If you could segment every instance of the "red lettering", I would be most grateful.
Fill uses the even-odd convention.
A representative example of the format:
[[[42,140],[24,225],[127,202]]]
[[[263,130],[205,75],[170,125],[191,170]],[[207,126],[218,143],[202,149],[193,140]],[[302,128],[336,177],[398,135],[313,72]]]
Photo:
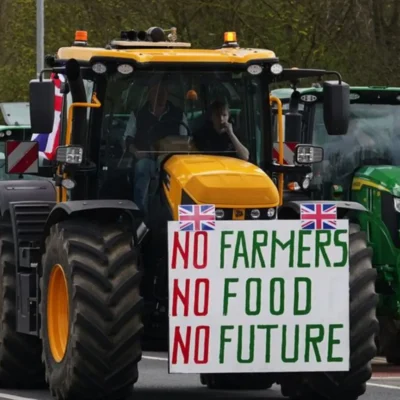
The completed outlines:
[[[185,339],[182,334],[180,326],[175,326],[172,349],[172,364],[177,364],[178,360],[178,352],[180,351],[183,357],[183,363],[188,365],[191,352],[191,339],[192,327],[190,326],[186,327]],[[195,330],[194,355],[193,359],[195,364],[206,364],[209,359],[209,352],[210,330],[210,326],[197,326]]]
[[[203,269],[207,266],[208,258],[208,233],[206,232],[200,232],[196,231],[194,237],[194,255],[193,264],[196,269]],[[202,249],[199,252],[199,241],[200,237],[203,237]],[[199,262],[199,254],[201,254],[201,259]]]
[[[178,304],[178,299],[182,302],[184,309],[183,315],[187,317],[189,312],[190,288],[190,279],[185,279],[185,289],[183,294],[181,290],[180,291],[179,285],[179,281],[178,279],[174,279],[173,283],[172,304],[172,316],[177,316],[178,314],[177,310]]]
[[[179,233],[181,232],[174,232],[173,244],[172,249],[172,263],[171,268],[176,270],[177,264],[178,251],[180,255],[184,262],[184,264],[183,268],[186,269],[188,268],[189,260],[189,252],[190,236],[190,232],[185,232],[185,236],[184,249],[181,245],[179,238]]]
[[[180,326],[176,326],[174,332],[173,343],[172,360],[172,364],[177,364],[178,354],[178,352],[179,348],[183,356],[183,360],[184,364],[188,364],[189,360],[190,345],[191,331],[191,326],[187,327],[186,330],[186,338],[184,343],[180,330]]]
[[[198,326],[197,328],[196,326],[195,339],[195,343],[194,360],[195,364],[204,364],[208,363],[209,355],[209,349],[210,331],[210,327],[208,326]],[[201,332],[204,332],[203,338],[203,342],[201,344],[201,338],[200,340]],[[201,349],[203,352],[203,357],[204,358],[200,359],[200,353]]]
[[[209,296],[210,286],[209,279],[196,279],[195,283],[194,304],[194,315],[197,316],[205,316],[208,314],[209,304]],[[200,293],[200,287],[203,283],[204,288],[204,292],[202,296]],[[200,302],[202,297],[203,299],[203,308],[204,309],[200,310]]]
[[[194,303],[193,312],[195,316],[205,316],[208,314],[209,306],[209,302],[210,284],[209,279],[203,278],[194,279]],[[178,284],[183,282],[178,279],[173,279],[172,298],[172,316],[178,316],[178,302],[180,301],[183,306],[183,314],[179,314],[187,317],[189,314],[189,304],[191,297],[191,280],[193,283],[193,280],[185,279],[184,284],[184,290],[182,291]],[[201,286],[203,286],[204,293],[203,294]]]

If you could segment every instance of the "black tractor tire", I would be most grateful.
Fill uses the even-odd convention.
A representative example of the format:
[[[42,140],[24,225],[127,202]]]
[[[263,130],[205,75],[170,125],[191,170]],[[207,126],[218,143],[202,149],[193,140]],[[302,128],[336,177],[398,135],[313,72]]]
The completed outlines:
[[[201,384],[206,385],[208,389],[221,390],[265,390],[270,388],[276,380],[271,378],[271,374],[259,373],[233,373],[231,374],[200,374],[200,380]]]
[[[41,340],[37,337],[16,332],[17,311],[16,302],[16,287],[17,283],[16,274],[16,266],[12,228],[11,223],[8,217],[5,217],[0,220],[0,385],[2,388],[25,389],[41,388],[46,386],[44,367],[41,361],[41,355],[42,349]]]
[[[400,365],[400,321],[394,319],[390,317],[379,317],[380,327],[380,334],[379,338],[381,354],[386,358],[387,363],[396,365]]]
[[[350,223],[349,251],[350,271],[350,371],[343,372],[311,373],[304,373],[300,381],[294,381],[299,378],[294,373],[292,383],[289,378],[282,387],[282,394],[293,399],[316,400],[356,400],[366,392],[366,384],[372,376],[372,361],[377,353],[375,338],[379,331],[379,325],[376,315],[376,309],[378,301],[378,296],[375,291],[376,271],[372,265],[372,249],[368,247],[366,233],[361,231],[358,224]]]
[[[59,223],[52,227],[46,242],[45,252],[42,258],[43,275],[40,282],[42,297],[41,305],[43,352],[42,357],[46,367],[46,378],[53,396],[60,400],[74,400],[87,399],[116,400],[125,398],[131,395],[134,383],[138,380],[138,364],[142,357],[141,343],[142,323],[141,316],[143,304],[140,294],[141,273],[138,267],[138,251],[133,242],[132,234],[125,230],[119,224],[107,222],[94,222],[83,219],[71,219]],[[55,264],[62,268],[67,283],[69,311],[68,341],[63,359],[56,361],[51,350],[48,330],[49,322],[47,311],[50,274]]]

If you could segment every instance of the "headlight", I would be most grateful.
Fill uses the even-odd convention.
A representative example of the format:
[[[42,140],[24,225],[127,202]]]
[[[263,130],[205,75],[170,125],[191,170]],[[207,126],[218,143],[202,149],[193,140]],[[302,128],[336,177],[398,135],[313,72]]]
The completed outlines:
[[[269,218],[273,218],[275,214],[275,210],[274,208],[270,208],[267,210],[267,214]]]
[[[312,177],[312,173],[310,173],[306,175],[302,183],[302,186],[303,190],[307,190],[309,188],[313,175]]]
[[[56,161],[63,163],[70,164],[80,164],[82,163],[83,155],[83,148],[79,146],[76,146],[73,145],[69,146],[59,146],[56,151]]]
[[[76,182],[74,180],[67,178],[68,179],[64,179],[61,181],[61,185],[65,188],[69,190],[73,189],[76,185]]]
[[[254,209],[252,210],[251,210],[250,214],[251,218],[256,219],[258,219],[260,217],[261,213],[259,209]]]
[[[315,146],[309,145],[303,145],[301,144],[296,146],[294,158],[298,164],[309,164],[318,163],[324,160],[323,159],[324,151],[322,147]]]
[[[277,75],[281,74],[283,71],[283,66],[281,64],[277,63],[276,63],[271,66],[270,70],[272,74]]]
[[[215,214],[217,219],[223,219],[224,217],[224,210],[222,209],[216,209],[216,210]]]
[[[394,198],[394,207],[396,211],[400,213],[400,198]]]

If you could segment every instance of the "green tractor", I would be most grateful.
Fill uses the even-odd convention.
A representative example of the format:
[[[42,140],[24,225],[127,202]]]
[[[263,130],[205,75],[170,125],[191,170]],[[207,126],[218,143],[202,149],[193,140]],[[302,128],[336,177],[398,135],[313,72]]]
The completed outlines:
[[[285,129],[292,136],[284,140],[291,142],[309,143],[324,148],[324,161],[319,164],[314,164],[312,173],[307,176],[291,176],[286,180],[285,197],[308,198],[316,200],[329,199],[359,202],[371,211],[359,215],[361,229],[367,233],[369,242],[373,250],[373,262],[378,274],[376,288],[381,297],[377,313],[380,323],[380,334],[378,340],[381,355],[385,356],[388,363],[400,365],[400,87],[351,87],[351,101],[350,120],[347,136],[329,136],[324,128],[323,91],[317,84],[310,88],[294,89],[277,89],[271,94],[281,99],[286,117],[289,121],[294,117],[301,121],[301,129]]]

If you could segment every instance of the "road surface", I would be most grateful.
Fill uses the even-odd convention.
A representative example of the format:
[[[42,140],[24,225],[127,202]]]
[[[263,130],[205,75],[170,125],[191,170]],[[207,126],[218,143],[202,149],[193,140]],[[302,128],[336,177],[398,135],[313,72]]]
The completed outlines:
[[[285,398],[281,396],[279,386],[274,386],[270,389],[265,391],[237,392],[210,391],[200,384],[199,379],[197,375],[168,375],[167,368],[167,359],[165,353],[158,353],[146,352],[140,365],[140,377],[139,382],[136,387],[134,400],[147,400],[151,398],[159,400],[212,400],[216,399],[220,400],[237,399],[235,400],[256,399],[282,400]],[[360,400],[397,400],[400,395],[400,367],[395,367],[387,365],[381,357],[374,360],[374,376],[368,384],[368,389],[366,394],[358,399]],[[0,389],[0,400],[53,400],[48,391],[6,391]]]

